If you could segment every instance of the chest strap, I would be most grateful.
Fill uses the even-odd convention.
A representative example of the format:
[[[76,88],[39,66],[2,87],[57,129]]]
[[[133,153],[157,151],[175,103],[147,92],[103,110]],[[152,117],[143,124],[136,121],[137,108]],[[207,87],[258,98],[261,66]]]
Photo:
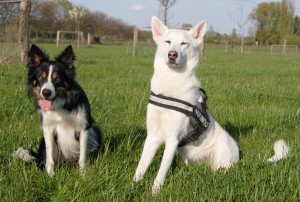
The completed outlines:
[[[181,141],[177,147],[181,147],[189,143],[192,143],[197,141],[201,134],[206,131],[208,127],[210,122],[209,120],[208,109],[206,103],[208,97],[204,89],[200,88],[199,90],[203,93],[203,102],[198,102],[197,105],[193,105],[185,101],[178,99],[170,97],[169,97],[159,94],[158,95],[152,92],[151,93],[148,103],[164,108],[172,110],[177,111],[184,114],[188,117],[190,118],[190,122],[193,128],[193,130],[188,133]]]

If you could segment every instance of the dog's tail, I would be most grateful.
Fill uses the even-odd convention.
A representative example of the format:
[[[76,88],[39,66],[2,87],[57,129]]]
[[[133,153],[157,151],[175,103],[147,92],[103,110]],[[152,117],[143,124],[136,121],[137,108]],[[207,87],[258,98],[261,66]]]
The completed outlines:
[[[38,158],[38,154],[35,152],[29,149],[26,149],[22,147],[19,148],[15,151],[12,153],[12,157],[21,159],[25,162],[37,162]]]
[[[277,141],[274,144],[274,151],[275,153],[273,157],[272,155],[272,157],[268,159],[268,161],[273,163],[279,161],[279,160],[287,157],[291,154],[291,150],[288,146],[286,142],[283,140],[281,139]]]

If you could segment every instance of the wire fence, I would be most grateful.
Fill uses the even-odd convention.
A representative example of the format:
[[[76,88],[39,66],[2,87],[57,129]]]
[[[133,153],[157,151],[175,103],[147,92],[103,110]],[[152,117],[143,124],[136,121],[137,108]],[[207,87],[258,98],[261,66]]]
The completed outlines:
[[[12,7],[15,7],[19,5],[17,4],[13,4],[15,5],[10,5],[12,8],[15,12],[12,14],[5,16],[2,17],[0,23],[0,64],[3,63],[16,63],[20,62],[20,53],[18,43],[19,22],[19,9],[16,9]],[[0,7],[8,6],[6,4],[0,4]]]

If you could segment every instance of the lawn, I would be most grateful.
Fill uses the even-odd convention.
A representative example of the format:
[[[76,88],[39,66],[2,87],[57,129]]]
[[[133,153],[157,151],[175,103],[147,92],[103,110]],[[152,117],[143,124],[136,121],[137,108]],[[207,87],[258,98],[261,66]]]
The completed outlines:
[[[240,149],[241,159],[238,164],[228,171],[212,172],[208,166],[201,164],[188,167],[177,156],[174,160],[161,192],[155,197],[151,197],[151,187],[159,167],[163,149],[159,150],[143,180],[137,183],[132,182],[134,172],[139,160],[146,135],[146,127],[145,122],[147,101],[150,91],[150,80],[153,69],[154,46],[148,45],[139,48],[137,57],[130,57],[131,52],[129,45],[109,46],[98,46],[94,45],[87,48],[75,48],[76,56],[77,80],[84,89],[90,100],[93,117],[102,130],[105,144],[105,152],[94,162],[89,164],[85,176],[79,176],[78,166],[74,168],[64,164],[55,168],[55,176],[51,178],[33,164],[26,164],[19,160],[11,157],[11,153],[21,146],[37,149],[41,135],[39,117],[26,94],[26,79],[27,69],[21,65],[0,65],[0,140],[1,144],[0,157],[0,201],[300,201],[300,191],[299,161],[300,153],[300,60],[299,55],[271,56],[269,52],[247,53],[242,55],[235,53],[224,53],[223,47],[207,46],[205,59],[200,62],[200,67],[197,72],[203,87],[209,95],[208,104],[211,114],[235,139]],[[273,155],[273,143],[279,139],[284,139],[292,149],[292,156],[272,165],[265,160]],[[38,44],[53,57],[64,48],[48,44]]]

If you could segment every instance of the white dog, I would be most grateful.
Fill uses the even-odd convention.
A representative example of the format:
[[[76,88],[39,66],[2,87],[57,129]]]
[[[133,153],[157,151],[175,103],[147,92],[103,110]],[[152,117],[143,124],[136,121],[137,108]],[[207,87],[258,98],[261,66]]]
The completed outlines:
[[[209,164],[214,171],[220,168],[226,169],[239,161],[239,150],[237,144],[233,139],[213,118],[207,110],[204,97],[199,90],[201,86],[200,82],[195,73],[198,66],[198,49],[202,44],[207,24],[206,20],[201,22],[189,31],[174,29],[168,29],[157,17],[152,17],[152,28],[153,38],[157,45],[157,49],[154,62],[154,72],[151,82],[151,88],[152,94],[149,100],[147,111],[147,136],[140,161],[136,170],[134,177],[134,181],[139,181],[143,176],[150,164],[157,150],[161,144],[165,143],[165,148],[160,168],[157,175],[152,188],[153,194],[157,193],[163,184],[169,168],[176,152],[181,156],[186,164],[190,163],[205,162]],[[196,116],[191,116],[191,114],[196,114]]]

